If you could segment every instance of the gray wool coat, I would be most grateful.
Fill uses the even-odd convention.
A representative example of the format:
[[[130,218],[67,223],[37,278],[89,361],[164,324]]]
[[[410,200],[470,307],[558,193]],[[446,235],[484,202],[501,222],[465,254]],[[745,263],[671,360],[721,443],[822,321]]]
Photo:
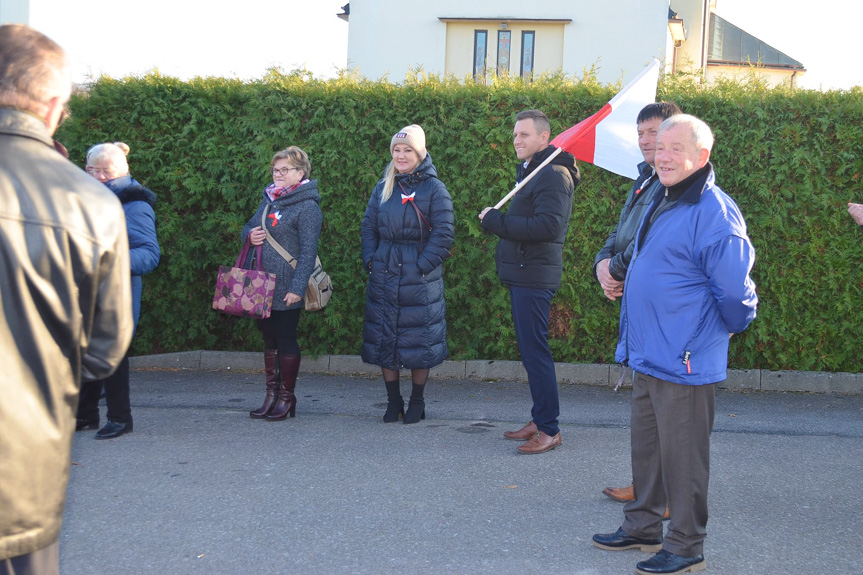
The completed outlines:
[[[296,270],[274,249],[268,239],[264,242],[262,252],[262,266],[265,271],[276,274],[276,283],[273,310],[280,311],[302,307],[304,302],[300,301],[288,307],[283,299],[289,291],[304,298],[309,278],[314,268],[317,255],[317,248],[323,218],[320,203],[321,199],[317,187],[317,180],[310,180],[288,194],[271,201],[265,191],[262,192],[262,200],[257,210],[245,226],[242,233],[243,243],[253,228],[260,226],[264,210],[268,208],[267,230],[279,244],[297,260]]]

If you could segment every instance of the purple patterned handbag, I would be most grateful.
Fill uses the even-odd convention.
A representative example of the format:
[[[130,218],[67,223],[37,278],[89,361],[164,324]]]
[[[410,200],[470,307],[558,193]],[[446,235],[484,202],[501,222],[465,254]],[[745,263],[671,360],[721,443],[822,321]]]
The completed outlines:
[[[241,267],[245,262],[251,247],[248,237],[235,263],[235,267],[220,266],[217,279],[212,308],[226,314],[257,319],[265,319],[270,317],[277,275],[265,272],[261,268],[262,245],[257,246],[255,253],[253,266],[257,269],[245,269]]]

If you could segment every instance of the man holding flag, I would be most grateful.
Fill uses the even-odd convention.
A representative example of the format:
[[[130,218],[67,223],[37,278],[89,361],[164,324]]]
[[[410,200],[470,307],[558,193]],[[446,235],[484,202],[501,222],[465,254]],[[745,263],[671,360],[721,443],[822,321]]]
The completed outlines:
[[[559,403],[555,369],[547,338],[551,298],[559,286],[562,272],[562,249],[571,215],[573,190],[580,180],[575,158],[634,179],[639,176],[635,165],[642,159],[635,141],[627,136],[638,113],[647,103],[654,102],[660,66],[658,60],[654,60],[599,111],[560,134],[549,144],[550,126],[546,115],[537,110],[527,110],[517,115],[513,137],[516,155],[524,163],[518,170],[516,187],[493,207],[486,207],[479,215],[482,227],[500,237],[496,254],[497,270],[502,283],[510,288],[512,312],[519,349],[528,377],[533,402],[532,419],[521,430],[504,433],[505,438],[527,442],[517,449],[522,453],[542,453],[560,445],[561,439],[558,425]],[[498,210],[514,196],[513,204],[505,215]]]
[[[510,289],[511,309],[519,350],[528,378],[533,404],[530,420],[521,430],[503,433],[506,438],[526,442],[517,448],[520,453],[533,454],[546,452],[561,444],[561,436],[558,424],[559,400],[555,366],[548,342],[548,325],[551,300],[560,283],[563,265],[562,251],[572,210],[573,192],[581,178],[572,155],[549,144],[551,126],[545,114],[538,110],[525,110],[516,116],[513,141],[517,157],[523,162],[517,169],[518,190],[506,214],[497,208],[487,207],[479,214],[482,228],[499,237],[495,260],[500,281]]]

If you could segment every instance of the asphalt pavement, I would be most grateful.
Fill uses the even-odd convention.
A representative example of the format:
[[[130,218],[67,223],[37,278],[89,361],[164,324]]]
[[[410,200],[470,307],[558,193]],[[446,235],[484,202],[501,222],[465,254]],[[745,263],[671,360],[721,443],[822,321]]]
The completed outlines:
[[[607,386],[561,384],[562,447],[541,455],[520,455],[501,432],[518,428],[529,420],[530,401],[527,385],[519,381],[432,378],[426,390],[427,419],[415,425],[381,423],[386,394],[379,378],[301,373],[297,386],[297,417],[279,423],[251,419],[248,415],[264,398],[261,371],[132,370],[133,433],[111,440],[95,441],[91,430],[76,433],[65,521],[61,537],[61,571],[64,575],[133,574],[547,574],[609,575],[634,573],[635,563],[651,556],[638,551],[610,552],[594,548],[589,541],[594,532],[612,532],[622,523],[622,506],[601,495],[602,487],[629,483],[629,387],[615,393]],[[863,395],[719,390],[713,439],[706,574],[856,573],[863,530],[863,500],[859,497],[863,464]]]

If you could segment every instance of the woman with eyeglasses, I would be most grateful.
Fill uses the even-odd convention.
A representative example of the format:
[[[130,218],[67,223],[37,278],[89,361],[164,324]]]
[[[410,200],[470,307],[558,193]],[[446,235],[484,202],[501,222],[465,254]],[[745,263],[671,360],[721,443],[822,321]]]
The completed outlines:
[[[323,217],[319,204],[321,200],[316,180],[310,180],[311,166],[307,153],[298,147],[291,146],[274,154],[271,163],[272,183],[265,187],[260,205],[243,230],[243,241],[248,237],[252,246],[262,245],[262,269],[277,276],[271,316],[256,323],[264,338],[264,360],[266,383],[266,394],[262,407],[249,413],[252,418],[276,421],[295,416],[297,401],[294,391],[300,364],[301,351],[297,341],[297,329],[307,284],[315,266],[317,248]],[[274,241],[297,261],[295,270],[273,245]]]
[[[157,195],[144,187],[130,175],[128,162],[126,157],[130,150],[129,146],[122,142],[95,144],[86,154],[86,171],[113,191],[123,206],[125,214],[130,253],[133,319],[136,327],[140,316],[142,291],[142,276],[154,270],[160,261],[160,249],[157,238],[154,208]],[[97,429],[100,423],[99,400],[104,387],[107,406],[107,424],[95,434],[96,439],[108,439],[118,437],[133,430],[129,391],[129,362],[127,354],[114,374],[105,379],[82,384],[77,415],[76,430]]]
[[[363,264],[368,272],[361,357],[363,361],[380,367],[389,401],[382,422],[397,422],[401,415],[403,424],[415,424],[425,417],[424,391],[430,368],[442,363],[447,356],[443,266],[454,240],[454,221],[452,201],[446,187],[438,178],[438,173],[426,148],[425,133],[419,125],[411,125],[403,128],[390,139],[391,161],[371,194],[361,226]],[[399,373],[402,368],[411,370],[411,391],[407,410],[400,391]]]

